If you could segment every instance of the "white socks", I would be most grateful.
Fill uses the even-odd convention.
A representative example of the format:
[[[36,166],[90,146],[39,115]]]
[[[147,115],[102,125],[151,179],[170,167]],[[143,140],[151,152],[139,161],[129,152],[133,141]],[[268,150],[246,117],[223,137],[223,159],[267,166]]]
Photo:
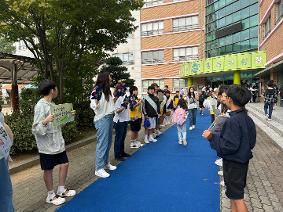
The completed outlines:
[[[48,191],[48,199],[52,199],[56,196],[54,190],[50,191]]]
[[[57,194],[61,194],[61,193],[65,192],[66,188],[65,190],[65,186],[58,186],[57,193]]]

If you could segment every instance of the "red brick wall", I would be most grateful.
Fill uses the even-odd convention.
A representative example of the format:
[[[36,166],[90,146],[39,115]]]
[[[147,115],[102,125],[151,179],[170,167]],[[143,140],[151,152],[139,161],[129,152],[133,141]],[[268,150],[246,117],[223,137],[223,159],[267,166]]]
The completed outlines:
[[[282,54],[283,52],[282,43],[283,45],[283,23],[279,24],[276,19],[276,15],[277,13],[275,4],[273,4],[271,10],[270,9],[271,21],[271,32],[270,37],[266,39],[264,33],[264,22],[261,23],[260,28],[260,44],[262,44],[260,47],[261,50],[265,50],[267,53],[267,61],[271,60],[280,54]],[[273,0],[264,0],[260,7],[260,20],[262,20],[264,15],[271,4],[272,4]],[[274,31],[272,30],[276,27],[278,28]]]
[[[165,49],[164,52],[164,57],[165,63],[158,65],[142,65],[142,79],[151,78],[164,78],[164,83],[168,85],[171,90],[173,85],[173,80],[167,77],[174,77],[179,78],[179,72],[181,64],[172,63],[173,52],[171,47],[177,46],[181,46],[200,45],[198,50],[200,58],[203,58],[205,54],[204,51],[204,22],[205,0],[189,0],[183,2],[161,5],[153,7],[145,8],[141,9],[141,22],[146,21],[153,21],[157,19],[164,19],[164,30],[164,34],[156,36],[144,37],[141,38],[141,47],[142,51],[144,50],[161,48]],[[169,17],[177,16],[176,17],[193,14],[194,13],[199,13],[199,29],[201,30],[179,33],[172,33],[172,18]],[[172,0],[168,1],[165,2],[172,2]]]

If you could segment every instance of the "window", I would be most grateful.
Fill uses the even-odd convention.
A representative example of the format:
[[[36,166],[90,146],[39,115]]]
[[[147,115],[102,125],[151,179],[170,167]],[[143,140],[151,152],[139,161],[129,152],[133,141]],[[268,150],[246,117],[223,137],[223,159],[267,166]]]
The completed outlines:
[[[173,49],[173,60],[176,61],[186,61],[196,59],[198,58],[198,47],[188,47],[186,48],[179,48]]]
[[[153,22],[142,24],[141,27],[142,32],[141,33],[142,36],[155,35],[164,33],[163,32],[163,27],[164,29],[163,21],[159,21],[157,22]]]
[[[149,86],[153,83],[157,83],[158,86],[159,84],[160,88],[163,88],[164,86],[164,80],[162,79],[152,79],[150,80],[143,80],[142,83],[142,89],[144,93],[146,93]]]
[[[124,65],[129,65],[134,64],[134,58],[133,53],[128,52],[126,53],[116,53],[112,55],[115,57],[119,57],[122,61]]]
[[[185,79],[173,79],[173,92],[178,91],[179,91],[183,88],[184,88],[188,87],[186,86],[186,82]]]
[[[163,3],[163,0],[144,0],[144,7],[154,6],[159,5]]]
[[[173,30],[174,32],[179,31],[183,31],[191,29],[194,29],[199,27],[198,16],[191,16],[189,17],[173,19]]]
[[[276,19],[277,23],[283,16],[283,0],[280,0],[276,5],[277,14]]]
[[[163,63],[164,61],[164,50],[160,50],[156,51],[152,51],[142,52],[142,64],[148,64]]]
[[[269,16],[264,24],[264,36],[267,36],[269,34],[270,30],[270,16]]]

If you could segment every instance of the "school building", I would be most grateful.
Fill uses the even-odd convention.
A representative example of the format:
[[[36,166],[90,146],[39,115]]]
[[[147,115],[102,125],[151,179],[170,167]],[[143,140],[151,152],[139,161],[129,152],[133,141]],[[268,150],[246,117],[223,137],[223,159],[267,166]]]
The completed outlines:
[[[162,89],[164,85],[168,85],[170,90],[174,91],[179,90],[187,85],[186,79],[182,78],[179,73],[182,65],[185,62],[204,58],[204,51],[205,33],[204,35],[205,0],[145,0],[143,8],[141,9],[140,18],[141,48],[141,76],[143,93],[147,92],[147,87],[154,82],[160,85]]]
[[[194,61],[189,63],[183,64],[181,72],[182,76],[188,79],[188,86],[195,84],[202,86],[202,84],[210,84],[213,88],[221,84],[240,84],[242,80],[251,80],[259,70],[263,69],[266,58],[265,51],[258,52],[258,25],[259,15],[258,17],[259,5],[258,0],[206,0],[205,9],[205,58],[207,59]]]
[[[266,68],[257,74],[260,78],[261,83],[266,86],[267,81],[272,80],[279,86],[283,86],[283,0],[260,0],[259,6],[260,10],[259,15],[260,24],[259,37],[259,49],[266,52],[267,56]]]

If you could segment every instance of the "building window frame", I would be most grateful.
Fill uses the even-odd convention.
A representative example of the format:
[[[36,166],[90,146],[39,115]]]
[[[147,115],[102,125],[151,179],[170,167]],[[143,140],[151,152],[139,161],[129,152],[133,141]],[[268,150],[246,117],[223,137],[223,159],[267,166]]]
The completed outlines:
[[[164,0],[144,0],[144,5],[142,6],[146,8],[147,7],[156,6],[160,5],[164,3]]]
[[[187,86],[187,81],[185,79],[179,78],[175,78],[174,80],[173,78],[173,83],[172,90],[173,92],[180,91],[182,89],[187,87],[186,84]]]
[[[172,57],[173,61],[187,61],[194,60],[199,58],[198,53],[198,46],[195,46],[191,47],[187,47],[177,48],[173,48],[173,52]]]
[[[154,22],[150,22],[141,24],[141,36],[145,36],[158,35],[163,34],[164,28],[164,21],[156,21]]]
[[[153,83],[157,83],[157,85],[161,88],[163,88],[165,84],[164,79],[146,79],[142,80],[142,91],[143,93],[147,93],[147,90],[149,86]]]
[[[277,24],[283,17],[283,0],[278,0],[278,2],[276,4],[276,17],[275,24]]]
[[[263,25],[264,33],[264,37],[267,37],[271,30],[271,15],[269,15],[267,19],[265,21]]]
[[[141,56],[142,63],[143,65],[146,64],[153,64],[164,63],[164,49],[160,50],[148,51],[142,51]]]
[[[172,19],[172,30],[173,32],[184,31],[195,29],[199,28],[199,17],[198,15],[194,15],[192,16],[191,16],[175,18]]]
[[[119,57],[123,63],[123,65],[133,65],[134,63],[134,53],[132,52],[126,52],[124,53],[115,53],[111,56],[115,57]]]

